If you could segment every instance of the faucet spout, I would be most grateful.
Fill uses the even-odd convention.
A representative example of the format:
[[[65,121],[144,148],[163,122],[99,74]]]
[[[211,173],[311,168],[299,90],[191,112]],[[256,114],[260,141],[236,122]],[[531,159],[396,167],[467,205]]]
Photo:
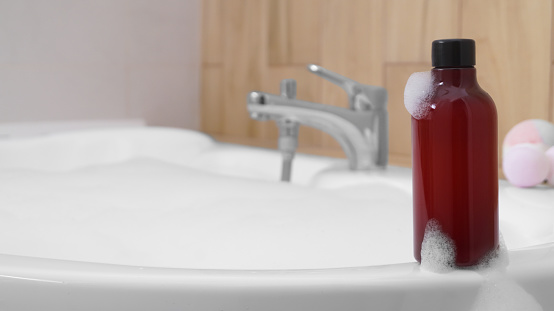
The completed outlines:
[[[248,109],[251,115],[265,116],[270,119],[277,120],[284,118],[295,121],[300,124],[318,129],[327,133],[339,142],[349,160],[349,167],[354,170],[362,170],[369,169],[375,166],[386,166],[386,161],[379,161],[378,146],[375,132],[370,128],[370,123],[377,123],[375,116],[368,112],[357,112],[347,109],[300,100],[292,100],[276,95],[260,92],[251,92],[248,97]]]
[[[377,167],[385,167],[388,163],[388,114],[386,109],[387,103],[387,90],[381,87],[361,84],[355,81],[316,65],[309,65],[307,70],[339,86],[345,90],[349,98],[350,109],[316,103],[297,99],[292,96],[278,95],[255,91],[248,94],[247,101],[247,107],[251,117],[257,120],[272,120],[282,123],[283,120],[315,128],[327,133],[339,142],[349,161],[349,165],[352,170],[365,170]],[[291,80],[284,80],[285,84],[296,84]]]

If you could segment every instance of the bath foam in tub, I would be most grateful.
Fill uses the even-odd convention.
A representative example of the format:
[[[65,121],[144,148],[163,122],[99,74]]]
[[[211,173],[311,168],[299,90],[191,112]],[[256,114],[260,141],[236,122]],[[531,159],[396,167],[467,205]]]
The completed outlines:
[[[470,311],[543,311],[543,309],[533,296],[532,296],[514,280],[508,275],[507,268],[509,264],[509,258],[507,248],[501,235],[500,234],[499,248],[491,253],[482,260],[480,264],[473,268],[478,273],[483,277],[483,283],[478,293],[475,301]]]
[[[434,80],[430,71],[425,72],[416,72],[411,75],[407,81],[404,93],[404,104],[409,113],[416,119],[421,119],[425,118],[433,107],[431,105],[429,100],[433,96],[435,91]]]
[[[499,248],[490,252],[491,253],[483,258],[479,264],[473,267],[463,268],[463,270],[472,270],[479,274],[483,279],[483,281],[472,307],[470,311],[543,311],[543,309],[537,301],[530,294],[508,275],[507,270],[509,263],[509,258],[507,249],[501,234],[500,238]],[[427,224],[422,244],[421,259],[421,268],[426,271],[437,273],[444,273],[452,271],[456,269],[455,262],[455,246],[451,238],[441,231],[441,227],[436,219],[431,219]]]

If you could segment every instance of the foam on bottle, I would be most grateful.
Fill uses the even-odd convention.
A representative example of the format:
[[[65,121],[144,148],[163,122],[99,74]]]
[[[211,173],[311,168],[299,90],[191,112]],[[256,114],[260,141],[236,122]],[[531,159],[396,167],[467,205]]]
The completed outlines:
[[[444,273],[453,270],[455,267],[455,260],[456,254],[455,245],[452,239],[442,232],[439,222],[435,219],[430,219],[427,224],[421,249],[421,267],[425,270],[437,273]]]
[[[499,247],[492,251],[481,260],[480,263],[472,267],[462,268],[465,270],[471,270],[481,275],[483,281],[470,311],[543,311],[543,309],[533,296],[532,296],[512,278],[508,275],[507,270],[509,263],[509,257],[506,245],[501,234],[499,240]],[[439,223],[435,218],[428,221],[422,244],[421,259],[421,266],[423,270],[438,273],[445,273],[456,269],[455,260],[456,253],[454,241],[442,231]]]
[[[409,78],[406,85],[404,93],[404,103],[407,110],[415,119],[421,119],[426,117],[432,108],[429,99],[433,96],[435,88],[434,85],[434,80],[430,71],[425,72],[414,72]]]

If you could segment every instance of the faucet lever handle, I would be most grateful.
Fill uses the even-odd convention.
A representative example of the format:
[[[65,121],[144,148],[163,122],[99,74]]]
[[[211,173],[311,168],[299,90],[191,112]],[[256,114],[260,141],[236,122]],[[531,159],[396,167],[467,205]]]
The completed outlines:
[[[360,102],[359,94],[363,93],[363,85],[358,82],[324,68],[320,66],[314,64],[310,64],[307,68],[311,72],[341,87],[347,94],[350,108],[354,110],[366,110],[370,108],[370,104],[367,99]]]
[[[350,108],[357,111],[365,111],[374,108],[386,106],[387,94],[386,89],[378,86],[365,85],[317,65],[311,64],[307,66],[309,71],[341,87],[347,94]]]
[[[309,71],[343,88],[347,93],[351,93],[353,84],[359,84],[359,83],[346,77],[314,64],[307,65]]]

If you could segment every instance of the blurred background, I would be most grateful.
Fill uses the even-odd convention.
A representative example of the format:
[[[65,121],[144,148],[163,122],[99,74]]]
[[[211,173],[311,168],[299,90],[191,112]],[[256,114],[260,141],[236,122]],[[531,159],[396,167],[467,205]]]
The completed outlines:
[[[198,128],[199,120],[201,0],[0,0],[0,123],[14,122],[119,119],[144,119],[147,124],[179,127]]]
[[[389,91],[390,141],[390,163],[409,166],[411,157],[410,118],[403,105],[403,89],[411,72],[430,70],[430,44],[434,39],[462,37],[475,39],[477,46],[477,69],[479,83],[494,99],[498,108],[500,141],[512,126],[525,119],[538,118],[554,122],[552,28],[553,0],[81,0],[0,0],[0,122],[99,119],[140,118],[150,125],[179,127],[201,130],[223,141],[273,148],[277,145],[277,128],[273,122],[251,121],[246,110],[246,95],[251,89],[278,93],[280,79],[295,78],[298,84],[298,98],[326,104],[347,107],[347,98],[342,89],[309,73],[305,68],[307,64],[314,63],[363,83],[384,86]],[[329,135],[308,128],[301,128],[299,151],[334,156],[344,156],[338,145]]]
[[[475,39],[477,47],[477,70],[479,83],[495,99],[499,117],[499,135],[502,139],[509,129],[519,121],[530,118],[554,119],[554,104],[552,98],[552,0],[282,0],[218,0],[207,0],[203,2],[202,130],[227,140],[254,144],[265,145],[276,141],[277,132],[274,124],[251,121],[244,111],[244,94],[253,88],[278,93],[280,78],[297,78],[299,98],[331,105],[347,107],[347,98],[342,89],[307,72],[304,66],[312,62],[363,83],[384,86],[389,92],[388,108],[390,119],[390,163],[410,166],[411,150],[410,118],[403,105],[403,92],[406,81],[412,72],[430,70],[430,44],[434,39],[462,37]],[[300,150],[325,154],[340,155],[339,147],[331,138],[320,132],[302,128],[300,135]]]

